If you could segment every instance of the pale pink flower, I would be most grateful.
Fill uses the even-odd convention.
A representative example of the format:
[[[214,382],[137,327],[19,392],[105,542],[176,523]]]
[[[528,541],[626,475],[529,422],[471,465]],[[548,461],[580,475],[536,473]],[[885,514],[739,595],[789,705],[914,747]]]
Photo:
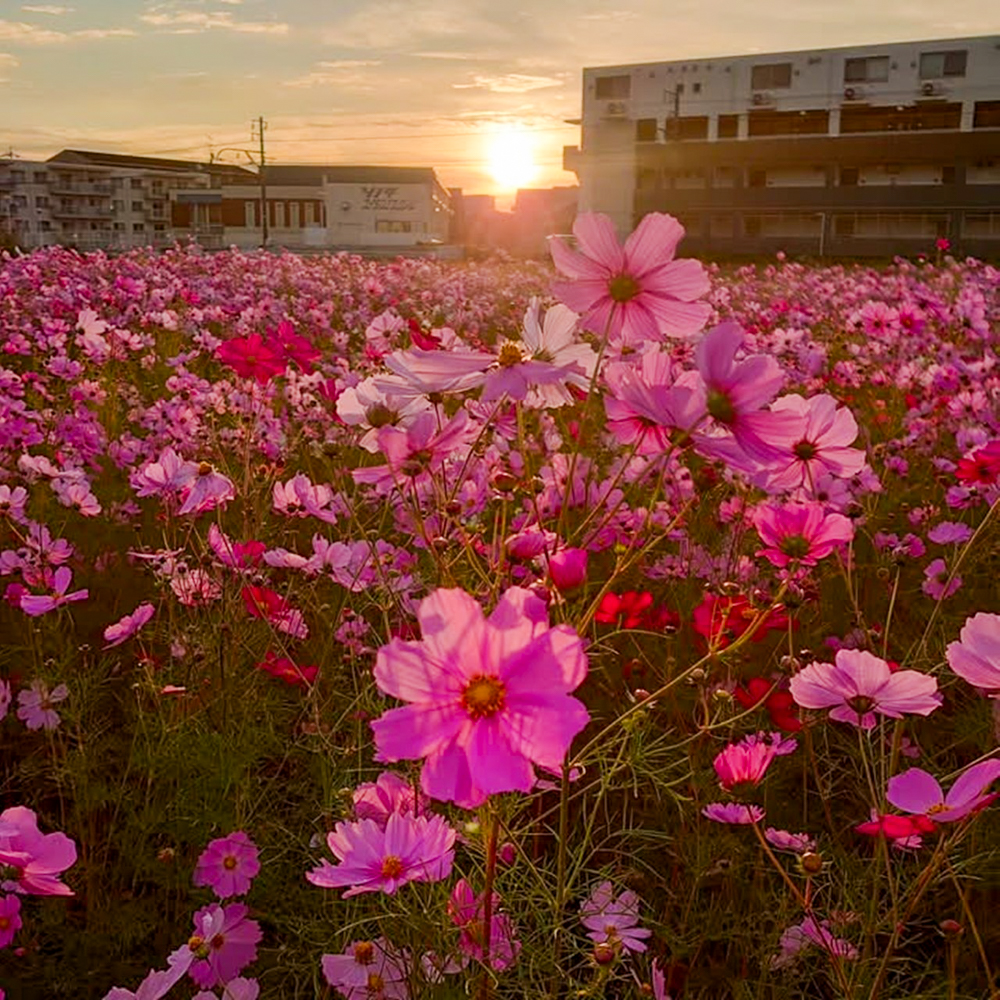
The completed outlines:
[[[648,950],[644,940],[652,935],[652,930],[639,927],[639,899],[635,892],[628,890],[615,897],[611,882],[606,880],[597,885],[581,906],[581,922],[589,931],[588,937],[594,942],[605,943],[630,951],[641,953]]]
[[[170,587],[181,603],[186,606],[201,606],[219,599],[222,594],[222,589],[218,582],[205,570],[198,568],[176,572],[170,579]]]
[[[130,475],[130,483],[139,497],[154,496],[179,497],[183,490],[194,480],[199,470],[198,463],[182,459],[171,447],[167,447],[161,453],[157,460],[148,462]]]
[[[86,588],[67,593],[72,577],[72,571],[66,566],[58,566],[52,575],[50,593],[43,595],[23,594],[20,599],[21,610],[26,614],[33,617],[41,615],[69,603],[86,600],[90,594]]]
[[[790,689],[796,704],[811,709],[831,708],[830,718],[867,729],[875,727],[876,713],[899,719],[905,714],[928,715],[943,704],[935,678],[912,670],[891,671],[887,662],[864,650],[839,649],[835,657],[835,664],[812,662],[791,678]]]
[[[597,355],[589,345],[577,339],[575,335],[579,324],[579,316],[562,304],[553,305],[545,312],[544,321],[540,320],[541,304],[537,297],[532,297],[524,316],[521,338],[529,356],[536,361],[550,363],[566,372],[558,381],[535,384],[527,393],[525,404],[531,408],[555,408],[574,403],[574,397],[570,387],[584,391],[588,389],[597,364]]]
[[[937,780],[927,772],[919,768],[912,768],[890,779],[887,787],[886,798],[891,804],[907,813],[924,816],[936,823],[955,822],[983,808],[998,797],[998,793],[988,793],[989,786],[1000,777],[1000,758],[994,757],[969,767],[956,780],[946,797]]]
[[[25,806],[7,808],[0,816],[0,867],[7,866],[13,870],[13,874],[8,873],[0,885],[6,892],[45,896],[73,896],[73,891],[58,878],[63,872],[75,864],[77,856],[76,846],[73,840],[60,831],[44,835],[38,830],[36,814]]]
[[[1000,615],[980,612],[967,619],[960,633],[960,640],[949,644],[946,651],[946,658],[951,669],[970,684],[990,696],[1000,700]]]
[[[233,903],[227,905],[211,904],[197,911],[193,917],[194,931],[186,947],[194,956],[187,973],[203,989],[227,983],[239,975],[243,968],[257,958],[257,945],[263,936],[257,921],[248,919],[246,905]]]
[[[485,893],[477,895],[463,877],[455,884],[448,902],[448,912],[454,924],[460,929],[459,948],[463,955],[482,962],[485,956],[484,946],[488,940],[485,925]],[[493,970],[502,971],[513,964],[521,950],[521,942],[516,937],[516,929],[510,917],[501,911],[501,898],[495,892],[491,897],[491,917],[489,927],[489,965]]]
[[[731,791],[738,786],[754,787],[760,783],[775,756],[775,748],[763,742],[757,742],[751,745],[731,744],[726,747],[714,758],[713,765],[721,787],[726,791]]]
[[[197,473],[194,479],[183,491],[183,502],[178,511],[179,515],[192,514],[196,515],[225,506],[227,502],[235,498],[235,486],[229,478],[218,472],[207,462],[201,462],[197,467]]]
[[[355,814],[358,820],[369,819],[377,823],[380,827],[385,828],[391,815],[397,813],[419,816],[426,814],[426,797],[417,791],[412,784],[396,772],[386,771],[381,773],[375,782],[360,785],[354,790],[353,799]]]
[[[771,827],[767,827],[764,832],[764,836],[771,845],[777,849],[797,854],[805,854],[816,850],[816,840],[804,833],[793,833]]]
[[[31,730],[43,729],[50,730],[57,728],[61,720],[53,706],[67,698],[69,693],[66,684],[59,684],[51,693],[41,679],[35,679],[30,687],[19,691],[17,717]]]
[[[408,952],[392,949],[384,937],[373,941],[354,941],[343,954],[326,954],[322,956],[321,965],[324,976],[329,984],[337,990],[348,1000],[409,1000],[409,991],[406,983],[409,958]]]
[[[756,805],[749,805],[738,803],[712,803],[705,806],[702,810],[703,815],[716,822],[737,825],[749,825],[759,822],[765,815],[764,810]]]
[[[611,220],[603,214],[579,213],[572,228],[580,248],[579,252],[569,249],[558,238],[549,241],[555,267],[571,280],[554,282],[553,291],[568,307],[582,316],[587,328],[602,336],[606,330],[610,340],[633,346],[643,341],[692,336],[703,327],[711,311],[709,304],[697,301],[709,291],[709,276],[697,260],[674,260],[675,251],[685,231],[674,217],[658,213],[647,214],[622,247],[618,242]]]
[[[365,432],[358,443],[364,449],[373,453],[379,450],[378,431],[385,426],[409,426],[418,414],[431,408],[432,404],[425,394],[414,395],[408,393],[409,382],[397,376],[383,376],[377,380],[373,377],[367,378],[355,386],[347,388],[338,396],[336,406],[338,416],[346,424],[363,428]],[[400,394],[393,394],[390,390],[395,384]]]
[[[142,603],[133,612],[124,616],[117,622],[106,627],[103,636],[106,641],[105,650],[121,644],[136,634],[154,616],[155,608],[151,603]]]
[[[961,576],[951,573],[944,559],[939,558],[932,561],[924,570],[925,579],[922,585],[923,592],[936,601],[941,601],[953,595],[962,585],[963,581]]]

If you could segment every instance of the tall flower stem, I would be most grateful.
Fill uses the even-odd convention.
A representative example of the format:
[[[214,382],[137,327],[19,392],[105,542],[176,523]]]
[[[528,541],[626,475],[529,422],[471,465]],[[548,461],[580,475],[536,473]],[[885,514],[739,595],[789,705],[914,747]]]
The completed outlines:
[[[491,947],[493,908],[493,889],[496,867],[498,834],[500,825],[499,820],[490,809],[487,815],[486,838],[486,860],[485,883],[483,906],[483,936],[482,953],[483,971],[478,1000],[489,1000],[491,992]]]
[[[555,937],[553,951],[553,981],[550,993],[554,999],[558,997],[559,981],[559,969],[561,958],[563,931],[562,922],[565,905],[566,885],[567,839],[568,838],[570,767],[569,762],[564,762],[560,790],[558,841],[556,898],[555,903]]]

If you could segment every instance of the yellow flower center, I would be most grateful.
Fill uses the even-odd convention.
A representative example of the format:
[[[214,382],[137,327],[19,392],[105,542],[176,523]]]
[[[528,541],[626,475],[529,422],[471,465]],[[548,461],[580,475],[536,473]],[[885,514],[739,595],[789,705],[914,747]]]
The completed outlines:
[[[505,341],[501,346],[498,357],[498,362],[501,367],[510,367],[522,363],[524,358],[521,348],[516,342],[510,341]]]
[[[608,288],[611,298],[616,302],[627,302],[639,294],[642,288],[632,276],[625,274],[620,274],[611,279]]]
[[[461,701],[463,706],[471,717],[475,719],[493,716],[503,708],[505,703],[505,688],[502,682],[495,676],[480,675],[473,676],[463,692]]]
[[[231,871],[237,867],[237,860],[234,856],[226,856],[223,862],[223,867],[226,869]]]
[[[354,944],[354,959],[357,964],[364,965],[372,964],[374,960],[374,946],[371,942],[363,941]]]
[[[199,463],[198,470],[198,476],[206,476],[212,473],[213,467],[210,462],[203,461]]]
[[[400,877],[404,871],[404,867],[400,858],[396,856],[390,855],[384,858],[381,867],[380,873],[382,878],[387,879],[396,879]]]
[[[373,996],[380,996],[385,987],[385,983],[382,977],[376,973],[369,973],[367,980],[367,987]]]

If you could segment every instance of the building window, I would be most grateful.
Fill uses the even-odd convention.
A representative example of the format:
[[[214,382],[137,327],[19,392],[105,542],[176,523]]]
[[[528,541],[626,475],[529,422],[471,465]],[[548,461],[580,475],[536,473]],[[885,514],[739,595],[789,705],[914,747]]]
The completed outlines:
[[[884,82],[888,81],[890,59],[886,55],[877,57],[869,57],[853,58],[845,60],[844,77],[844,83],[863,83]]]
[[[767,90],[779,88],[787,88],[791,86],[792,78],[792,63],[775,63],[773,64],[762,64],[753,66],[752,70],[751,85],[753,90]]]
[[[941,173],[941,184],[954,184],[956,181],[956,167],[953,165],[943,165]]]
[[[1000,239],[1000,212],[967,213],[963,218],[963,235],[969,238],[992,239]]]
[[[140,178],[131,178],[130,182],[130,186],[133,190],[136,189],[142,189],[143,183]]]
[[[708,135],[708,116],[684,116],[677,118],[667,118],[665,125],[665,134],[668,139],[685,140],[691,140],[706,139]]]
[[[720,139],[725,138],[736,138],[738,134],[739,115],[735,114],[720,114],[718,120],[718,136]]]
[[[760,236],[761,228],[761,216],[745,216],[743,219],[743,234],[747,237],[755,238]]]
[[[657,120],[653,118],[641,119],[636,121],[636,141],[641,142],[651,142],[656,141],[657,135]]]
[[[376,220],[375,231],[378,233],[409,233],[413,230],[411,221],[392,220]]]
[[[839,215],[834,217],[834,235],[837,237],[845,238],[853,237],[855,233],[855,220],[854,216]]]
[[[701,94],[701,82],[694,82],[692,85],[692,92],[695,94]]]
[[[924,240],[948,236],[949,220],[947,215],[912,213],[857,213],[853,215],[838,215],[834,217],[834,232],[836,236],[850,236],[860,238],[911,238]]]
[[[139,212],[143,211],[143,201],[133,201],[131,204],[131,209],[135,212]]]
[[[595,84],[596,96],[599,99],[618,100],[630,98],[631,77],[627,75],[598,77]]]
[[[911,106],[847,106],[841,109],[840,130],[842,134],[866,132],[879,132],[959,129],[962,105],[958,102],[922,102]]]
[[[921,53],[919,73],[921,79],[931,79],[947,77],[964,77],[966,74],[967,54],[966,50],[955,50],[951,51]]]
[[[121,222],[113,222],[113,231],[125,231],[125,224]]]
[[[140,233],[145,231],[144,223],[138,222],[132,224],[132,231],[136,233]]]
[[[33,175],[33,179],[34,183],[39,184],[47,184],[47,173],[43,171],[41,172],[35,172]]]
[[[974,109],[973,128],[1000,128],[1000,101],[981,101],[975,103]]]
[[[826,134],[829,128],[829,112],[825,110],[775,111],[766,110],[762,111],[755,110],[748,113],[748,136],[753,137],[793,135]]]
[[[731,215],[712,215],[709,220],[709,234],[710,238],[733,238],[735,230],[735,218]]]
[[[859,176],[860,172],[858,167],[840,167],[840,186],[857,186],[859,182]]]
[[[37,208],[42,209],[47,209],[49,206],[49,197],[42,195],[35,197],[35,204]]]
[[[166,228],[165,223],[157,223],[153,225],[154,232],[160,233],[165,232]]]
[[[259,207],[258,203],[250,201],[244,202],[245,218],[244,220],[246,228],[256,228],[259,224]]]

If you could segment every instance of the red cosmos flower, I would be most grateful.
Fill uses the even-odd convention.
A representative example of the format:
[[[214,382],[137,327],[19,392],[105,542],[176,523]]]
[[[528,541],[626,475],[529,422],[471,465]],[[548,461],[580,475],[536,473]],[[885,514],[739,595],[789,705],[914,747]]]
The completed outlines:
[[[963,458],[957,463],[956,476],[960,481],[969,485],[992,485],[1000,476],[1000,439],[996,439],[974,452],[970,458]]]
[[[274,376],[285,372],[286,360],[276,352],[270,342],[265,340],[257,333],[244,337],[232,338],[219,346],[216,353],[219,360],[231,368],[240,376],[254,379],[262,385],[266,385]]]
[[[798,717],[798,707],[789,691],[777,689],[772,691],[774,684],[761,676],[748,679],[745,687],[739,685],[733,692],[734,696],[744,709],[749,710],[762,705],[768,711],[772,725],[785,732],[797,732],[803,727]]]
[[[282,320],[275,331],[269,331],[269,336],[265,344],[270,349],[284,362],[292,361],[306,374],[310,374],[313,370],[312,363],[320,357],[321,353],[306,337],[296,334],[293,325],[287,320]]]
[[[318,673],[318,665],[298,665],[288,657],[279,657],[272,650],[268,650],[263,660],[257,664],[257,668],[264,671],[288,684],[305,688],[310,687],[316,680]]]
[[[616,624],[619,628],[641,628],[654,631],[677,626],[680,618],[673,612],[663,606],[654,606],[652,594],[648,592],[626,591],[619,595],[612,592],[605,594],[594,617],[595,621],[612,624]]]
[[[718,648],[725,648],[733,641],[741,637],[764,609],[756,606],[742,595],[731,597],[707,594],[693,613],[693,625],[697,634]],[[761,642],[771,630],[784,630],[788,625],[789,620],[782,610],[772,608],[751,636],[752,641]]]

